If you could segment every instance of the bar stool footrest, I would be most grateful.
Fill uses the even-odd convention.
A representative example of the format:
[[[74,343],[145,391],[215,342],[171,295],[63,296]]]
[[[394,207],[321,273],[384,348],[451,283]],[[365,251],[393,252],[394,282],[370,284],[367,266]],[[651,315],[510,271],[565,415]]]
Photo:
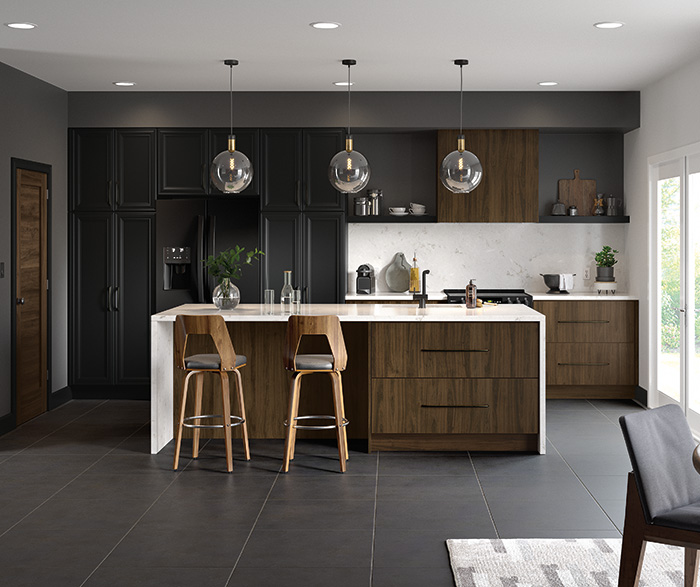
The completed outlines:
[[[306,425],[294,424],[292,427],[299,430],[325,430],[334,429],[338,426],[334,425]],[[335,416],[329,415],[308,415],[304,416],[297,416],[294,420],[295,422],[299,420],[336,420]],[[341,428],[346,426],[350,423],[347,418],[343,418],[340,426]],[[289,420],[284,420],[284,426],[289,427]]]
[[[225,424],[190,424],[189,421],[193,421],[205,419],[218,418],[223,419],[222,415],[213,414],[215,415],[208,415],[192,416],[184,418],[183,422],[183,426],[188,428],[207,429],[213,429],[224,428]],[[239,426],[245,422],[245,419],[236,415],[230,415],[231,427]]]

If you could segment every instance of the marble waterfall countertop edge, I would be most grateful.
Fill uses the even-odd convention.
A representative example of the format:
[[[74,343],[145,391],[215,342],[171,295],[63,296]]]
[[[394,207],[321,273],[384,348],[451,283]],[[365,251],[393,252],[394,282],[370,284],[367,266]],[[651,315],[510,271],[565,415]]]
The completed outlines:
[[[490,306],[474,309],[468,309],[462,304],[430,304],[424,310],[410,304],[303,304],[299,313],[303,315],[337,315],[341,321],[350,322],[474,322],[536,322],[545,323],[545,316],[524,305],[519,304]],[[218,311],[213,304],[186,304],[155,314],[151,318],[152,322],[173,322],[177,314],[204,315],[221,315],[225,321],[268,322],[287,322],[289,315],[281,313],[280,306],[276,305],[273,314],[265,314],[263,304],[241,304],[232,310]]]

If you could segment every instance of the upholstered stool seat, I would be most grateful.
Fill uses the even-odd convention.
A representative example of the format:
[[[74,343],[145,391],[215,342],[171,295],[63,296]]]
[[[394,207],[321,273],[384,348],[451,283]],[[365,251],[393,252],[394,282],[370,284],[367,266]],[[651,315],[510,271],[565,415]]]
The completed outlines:
[[[223,428],[226,450],[227,469],[230,473],[233,468],[232,443],[232,426],[241,426],[246,461],[250,459],[250,455],[241,376],[238,368],[246,365],[247,357],[235,354],[223,317],[219,315],[199,316],[177,315],[175,325],[175,353],[177,366],[186,372],[183,386],[173,468],[178,468],[183,428],[193,428],[192,456],[197,459],[199,450],[200,429]],[[202,414],[203,375],[208,372],[218,374],[220,378],[222,410],[221,414]],[[189,335],[210,335],[218,353],[202,353],[185,357]],[[240,415],[231,415],[229,381],[228,372],[233,372],[237,389]],[[195,415],[185,417],[189,379],[195,377]],[[219,424],[205,423],[217,419],[223,421]]]
[[[296,430],[319,430],[336,429],[341,473],[345,472],[348,452],[346,427],[349,421],[345,418],[341,373],[346,368],[347,354],[338,316],[306,316],[294,315],[289,318],[286,339],[284,361],[285,368],[293,373],[289,396],[288,416],[284,423],[286,427],[284,463],[283,471],[288,473],[290,461],[294,459]],[[331,377],[333,394],[334,415],[298,415],[302,376],[313,373],[326,373]],[[307,336],[325,336],[332,354],[298,354],[301,339]],[[318,420],[333,420],[332,424],[301,424]]]

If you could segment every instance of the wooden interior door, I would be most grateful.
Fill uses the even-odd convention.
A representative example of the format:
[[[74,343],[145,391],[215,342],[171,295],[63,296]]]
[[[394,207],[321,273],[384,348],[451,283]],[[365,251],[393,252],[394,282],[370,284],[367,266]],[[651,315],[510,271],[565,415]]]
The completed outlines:
[[[16,243],[15,275],[16,293],[16,424],[19,425],[46,411],[47,405],[47,173],[18,168],[16,172],[16,230],[15,235]]]

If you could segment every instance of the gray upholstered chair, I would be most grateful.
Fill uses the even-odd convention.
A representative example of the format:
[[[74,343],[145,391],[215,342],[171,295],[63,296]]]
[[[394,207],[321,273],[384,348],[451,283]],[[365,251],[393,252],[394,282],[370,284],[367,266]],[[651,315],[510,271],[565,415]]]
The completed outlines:
[[[698,572],[698,549],[700,545],[700,478],[693,465],[693,454],[696,445],[682,410],[677,405],[667,405],[662,407],[620,417],[620,423],[633,469],[629,475],[618,587],[638,586],[646,543],[650,541],[685,547],[685,587],[695,586]]]

